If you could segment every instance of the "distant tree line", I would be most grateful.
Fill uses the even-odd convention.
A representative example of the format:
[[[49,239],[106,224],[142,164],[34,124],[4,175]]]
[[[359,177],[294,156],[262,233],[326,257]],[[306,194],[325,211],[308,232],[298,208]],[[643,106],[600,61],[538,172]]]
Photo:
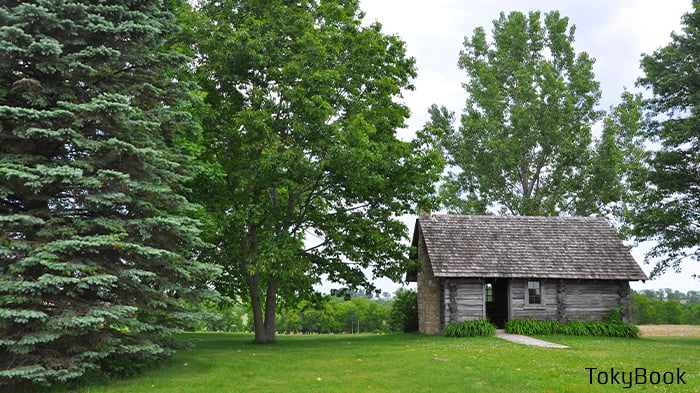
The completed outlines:
[[[355,297],[348,300],[341,298],[336,298],[324,303],[319,306],[315,306],[310,303],[301,305],[297,309],[282,312],[278,320],[277,327],[277,333],[387,333],[399,330],[391,319],[391,300],[379,299],[370,299],[363,297]]]
[[[683,293],[676,290],[666,289],[661,290],[645,290],[638,292],[632,292],[631,297],[630,315],[634,324],[685,324],[700,325],[700,291],[690,291],[687,293]]]
[[[335,334],[407,332],[418,331],[416,291],[400,289],[392,297],[385,293],[381,299],[361,293],[350,293],[350,298],[334,297],[319,304],[308,302],[278,314],[277,333],[296,334],[312,334],[331,333]],[[633,291],[631,295],[630,315],[634,324],[683,324],[700,325],[700,291],[690,291],[686,293],[670,289]],[[251,332],[254,328],[250,307],[239,303],[211,304],[204,304],[202,311],[208,312],[208,316],[192,324],[188,329],[196,331]]]
[[[333,297],[322,303],[303,302],[296,307],[280,312],[277,317],[276,332],[288,334],[339,334],[408,332],[417,330],[417,309],[416,292],[408,290],[401,289],[396,292],[394,298],[385,293],[380,299],[363,293],[352,293],[347,297]],[[212,303],[204,306],[209,313],[207,317],[191,325],[189,330],[204,331],[248,332],[254,331],[254,323],[249,306],[234,302],[225,304]]]
[[[682,301],[684,303],[691,303],[700,304],[700,291],[690,291],[685,293],[669,288],[664,289],[652,290],[646,290],[638,291],[637,293],[644,295],[650,299],[654,299],[663,301],[670,300]]]

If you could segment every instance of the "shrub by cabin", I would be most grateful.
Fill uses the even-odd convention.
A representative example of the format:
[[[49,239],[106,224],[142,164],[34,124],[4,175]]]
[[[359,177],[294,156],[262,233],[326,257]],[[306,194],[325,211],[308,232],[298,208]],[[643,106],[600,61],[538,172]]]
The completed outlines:
[[[612,309],[622,307],[623,321],[629,322],[630,281],[648,279],[645,274],[605,219],[596,217],[537,217],[503,216],[423,215],[416,222],[412,243],[418,252],[413,256],[419,263],[421,268],[408,274],[409,281],[417,281],[418,297],[419,330],[425,334],[440,334],[445,326],[450,323],[486,318],[502,328],[507,320],[531,318],[536,320],[581,321],[599,320]]]

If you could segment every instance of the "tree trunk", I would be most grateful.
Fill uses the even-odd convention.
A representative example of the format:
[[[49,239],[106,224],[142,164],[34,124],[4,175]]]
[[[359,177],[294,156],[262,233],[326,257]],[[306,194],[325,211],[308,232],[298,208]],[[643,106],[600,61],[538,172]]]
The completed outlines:
[[[262,299],[260,295],[260,281],[259,272],[256,271],[254,274],[249,274],[246,276],[252,308],[255,337],[255,342],[266,342],[265,316],[263,314],[263,308]]]
[[[265,333],[264,341],[260,341],[256,339],[256,341],[270,343],[275,342],[276,324],[276,304],[278,287],[277,280],[275,278],[268,286],[266,294],[264,322],[264,335]]]
[[[264,306],[261,296],[260,279],[260,271],[256,268],[253,270],[249,268],[250,262],[249,255],[257,250],[257,235],[256,226],[251,226],[248,236],[241,239],[242,261],[245,268],[254,272],[246,274],[246,279],[248,286],[252,309],[255,338],[255,343],[270,343],[275,341],[275,321],[276,303],[277,285],[275,280],[269,287],[266,292],[266,297]]]
[[[255,274],[246,276],[249,287],[253,316],[255,339],[255,343],[271,343],[275,342],[276,324],[276,298],[278,285],[275,283],[269,285],[266,292],[266,296],[264,304],[260,295],[259,274]]]
[[[255,343],[271,343],[275,342],[276,324],[276,300],[278,284],[272,283],[268,286],[264,304],[260,295],[259,275],[256,271],[256,274],[247,276],[250,293],[253,316],[255,339]]]

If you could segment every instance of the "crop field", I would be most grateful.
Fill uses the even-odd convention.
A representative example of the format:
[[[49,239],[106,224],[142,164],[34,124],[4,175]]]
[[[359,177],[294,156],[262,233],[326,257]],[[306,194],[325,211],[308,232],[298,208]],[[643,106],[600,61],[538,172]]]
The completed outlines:
[[[251,335],[218,333],[193,333],[181,335],[183,340],[196,340],[195,346],[178,354],[158,368],[130,378],[101,381],[69,391],[79,393],[192,393],[277,392],[464,392],[479,391],[502,392],[700,392],[700,338],[698,334],[672,337],[667,335],[651,335],[654,330],[644,328],[645,336],[636,339],[548,336],[539,338],[571,346],[567,349],[533,347],[512,343],[496,338],[458,338],[432,337],[416,334],[279,336],[277,344],[265,345],[253,344]],[[54,392],[68,392],[55,388]]]
[[[659,336],[695,337],[700,337],[700,325],[644,325],[638,326],[642,336],[646,337]]]

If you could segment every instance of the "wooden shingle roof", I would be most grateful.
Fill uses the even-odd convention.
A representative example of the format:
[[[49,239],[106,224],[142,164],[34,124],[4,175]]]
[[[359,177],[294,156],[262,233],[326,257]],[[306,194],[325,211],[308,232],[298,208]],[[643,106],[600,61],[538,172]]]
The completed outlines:
[[[435,276],[440,277],[483,277],[589,279],[644,280],[648,278],[605,219],[592,217],[476,216],[453,215],[435,215],[418,218],[413,241],[417,247],[418,233],[422,234]]]

